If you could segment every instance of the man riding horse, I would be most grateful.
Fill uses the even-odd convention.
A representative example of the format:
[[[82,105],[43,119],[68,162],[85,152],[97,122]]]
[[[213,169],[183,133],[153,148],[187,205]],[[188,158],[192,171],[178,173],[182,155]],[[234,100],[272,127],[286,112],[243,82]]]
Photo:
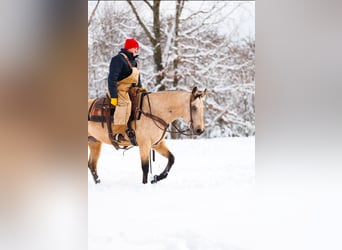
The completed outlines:
[[[112,144],[117,150],[121,147],[134,146],[138,146],[143,174],[142,183],[145,184],[148,182],[148,174],[151,148],[167,159],[167,164],[164,170],[158,175],[154,175],[150,183],[156,183],[167,177],[170,170],[175,161],[175,157],[170,151],[167,146],[165,138],[166,133],[170,124],[177,119],[182,118],[189,124],[191,129],[194,134],[199,135],[204,132],[204,107],[203,98],[206,94],[206,89],[200,92],[196,86],[190,91],[181,90],[175,91],[163,91],[152,93],[147,93],[146,89],[142,88],[139,75],[138,64],[136,60],[139,47],[138,43],[135,39],[127,38],[123,49],[111,60],[108,81],[108,89],[110,100],[106,97],[102,97],[94,99],[88,99],[88,145],[90,153],[88,160],[88,167],[94,179],[95,183],[101,183],[97,171],[97,164],[101,151],[101,143]],[[128,124],[131,114],[137,114],[131,111],[130,91],[132,96],[133,91],[146,93],[140,94],[138,98],[133,98],[135,106],[140,103],[139,109],[134,108],[140,114],[137,119],[132,118],[135,121]],[[114,119],[111,116],[112,104],[115,108]],[[126,140],[125,133],[127,134],[129,140]],[[106,122],[107,127],[103,126]],[[114,124],[112,127],[112,120]]]
[[[130,139],[135,136],[133,130],[126,127],[131,113],[131,102],[128,91],[133,86],[139,87],[145,90],[142,86],[140,78],[138,63],[136,60],[137,56],[138,58],[139,44],[134,38],[127,38],[124,45],[118,54],[111,59],[108,78],[108,85],[109,95],[111,99],[111,104],[115,107],[113,132],[114,134],[113,139],[118,142],[125,140],[123,135],[126,133]]]

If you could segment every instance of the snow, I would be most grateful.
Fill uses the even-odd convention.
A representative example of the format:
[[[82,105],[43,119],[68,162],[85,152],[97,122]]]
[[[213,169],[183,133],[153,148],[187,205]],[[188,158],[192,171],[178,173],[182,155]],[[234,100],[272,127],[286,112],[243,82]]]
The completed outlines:
[[[246,240],[246,235],[253,235],[252,229],[247,226],[254,215],[253,208],[250,204],[253,194],[255,168],[254,164],[255,156],[255,137],[202,139],[168,140],[169,149],[175,156],[175,162],[167,178],[155,184],[142,185],[142,173],[138,148],[135,147],[125,152],[121,150],[117,151],[110,145],[103,145],[101,155],[98,164],[98,173],[102,183],[95,185],[92,176],[88,172],[88,249],[153,250],[180,250],[195,249],[199,250],[215,249],[219,250],[252,249],[253,241]],[[164,168],[166,164],[166,159],[156,153],[156,158],[152,168],[153,174],[159,174]]]

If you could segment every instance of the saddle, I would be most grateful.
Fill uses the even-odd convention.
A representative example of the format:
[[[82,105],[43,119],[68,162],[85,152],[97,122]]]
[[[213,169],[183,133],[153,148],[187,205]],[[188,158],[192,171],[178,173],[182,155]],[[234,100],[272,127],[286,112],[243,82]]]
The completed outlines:
[[[114,118],[115,106],[111,105],[110,98],[108,95],[101,97],[95,99],[91,105],[88,111],[88,121],[97,122],[101,122],[102,128],[104,128],[104,123],[108,124],[107,125],[109,137],[110,140],[116,149],[119,149],[119,144],[113,139],[112,123],[114,122]],[[129,137],[133,145],[137,146],[134,130],[133,130],[131,125],[132,121],[139,120],[141,115],[141,109],[143,98],[148,92],[142,90],[138,87],[131,87],[129,91],[129,95],[131,100],[132,105],[131,114],[127,126],[128,126],[128,130],[133,131],[133,138]]]

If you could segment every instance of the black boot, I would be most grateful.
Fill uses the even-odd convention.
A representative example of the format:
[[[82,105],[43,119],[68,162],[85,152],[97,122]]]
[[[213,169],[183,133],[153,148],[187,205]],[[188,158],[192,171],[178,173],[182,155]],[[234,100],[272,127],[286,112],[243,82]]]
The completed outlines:
[[[132,144],[132,145],[137,146],[137,144],[134,130],[133,130],[129,128],[126,130],[126,133],[130,140]]]

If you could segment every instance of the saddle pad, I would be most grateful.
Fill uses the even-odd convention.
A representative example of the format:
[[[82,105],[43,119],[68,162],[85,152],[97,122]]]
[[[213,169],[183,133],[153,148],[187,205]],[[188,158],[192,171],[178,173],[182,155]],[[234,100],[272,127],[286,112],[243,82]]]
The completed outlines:
[[[110,105],[110,103],[109,98],[106,97],[96,98],[95,100],[91,106],[89,112],[88,117],[88,121],[100,122],[102,123],[106,122],[108,116],[109,118],[109,115],[112,123],[113,121],[113,116],[115,109],[115,108]]]

